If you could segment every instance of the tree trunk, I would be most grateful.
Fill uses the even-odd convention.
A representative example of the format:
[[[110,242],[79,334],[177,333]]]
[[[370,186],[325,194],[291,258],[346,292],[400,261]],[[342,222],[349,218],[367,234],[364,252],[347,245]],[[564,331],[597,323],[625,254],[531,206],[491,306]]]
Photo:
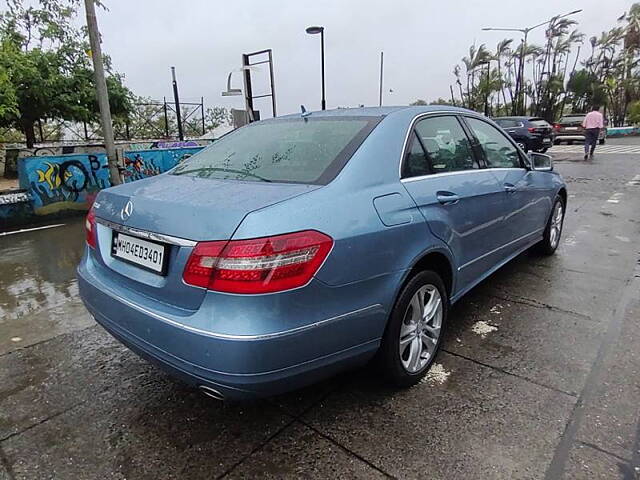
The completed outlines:
[[[22,131],[24,133],[26,140],[26,144],[27,148],[33,148],[36,142],[35,129],[35,122],[31,120],[23,118],[21,119]]]

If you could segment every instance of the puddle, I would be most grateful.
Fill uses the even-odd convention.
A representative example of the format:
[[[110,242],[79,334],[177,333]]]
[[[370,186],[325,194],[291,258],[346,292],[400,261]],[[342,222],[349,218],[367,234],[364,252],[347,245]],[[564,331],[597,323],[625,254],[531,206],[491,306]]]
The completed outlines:
[[[3,273],[0,279],[0,317],[3,323],[21,319],[28,315],[65,304],[69,299],[76,298],[78,293],[75,275],[75,269],[80,259],[84,246],[83,222],[81,218],[73,218],[66,225],[53,229],[47,229],[25,232],[0,238],[0,269]]]
[[[83,218],[77,217],[68,220],[67,224],[57,227],[22,232],[0,237],[0,324],[3,334],[0,338],[0,354],[4,353],[51,338],[59,334],[92,325],[80,301],[75,271],[84,249],[84,239]]]

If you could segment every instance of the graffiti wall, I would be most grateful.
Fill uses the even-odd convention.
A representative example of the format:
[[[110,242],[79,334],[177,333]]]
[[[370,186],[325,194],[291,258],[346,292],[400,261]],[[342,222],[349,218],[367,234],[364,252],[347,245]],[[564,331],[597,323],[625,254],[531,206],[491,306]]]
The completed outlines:
[[[54,213],[64,210],[85,210],[100,189],[110,186],[108,166],[106,156],[103,152],[97,154],[88,154],[30,157],[22,159],[18,162],[18,171],[20,188],[27,190],[31,198],[34,211],[37,215],[45,215]]]
[[[128,182],[155,175],[167,171],[186,159],[204,147],[193,147],[164,149],[160,150],[152,149],[148,150],[130,151],[125,152],[124,157],[124,181]]]
[[[636,136],[640,135],[640,128],[631,126],[625,127],[607,127],[607,136],[611,137],[628,136]]]
[[[33,156],[18,160],[18,172],[20,187],[25,190],[30,197],[35,215],[48,215],[67,210],[86,210],[92,203],[98,191],[110,186],[109,173],[105,152],[94,154],[79,154],[48,156]],[[159,174],[168,170],[205,147],[186,147],[188,148],[156,149],[124,152],[124,181],[128,182]]]
[[[84,144],[80,145],[46,145],[35,147],[30,149],[24,148],[7,148],[5,154],[6,164],[3,168],[0,160],[0,176],[5,176],[9,178],[14,178],[17,174],[17,165],[20,159],[35,156],[53,156],[73,154],[94,154],[105,153],[105,148],[103,144]],[[209,145],[213,140],[209,139],[199,139],[195,140],[175,141],[156,140],[133,142],[120,142],[116,143],[116,148],[126,151],[134,151],[154,149],[161,149],[193,147],[201,147]]]

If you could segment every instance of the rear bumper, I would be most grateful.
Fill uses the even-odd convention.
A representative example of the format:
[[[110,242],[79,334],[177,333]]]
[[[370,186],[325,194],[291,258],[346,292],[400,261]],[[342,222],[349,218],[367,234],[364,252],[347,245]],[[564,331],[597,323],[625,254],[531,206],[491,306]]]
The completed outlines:
[[[545,137],[531,137],[529,143],[529,148],[533,150],[537,150],[545,148],[550,148],[553,144],[553,140],[550,135]]]
[[[189,384],[209,386],[221,392],[226,398],[237,399],[271,395],[294,389],[316,381],[343,369],[363,363],[371,358],[379,346],[387,315],[382,304],[371,304],[352,309],[346,308],[346,312],[304,325],[275,332],[253,334],[249,331],[238,334],[217,333],[212,329],[193,328],[193,324],[204,325],[203,316],[214,317],[215,313],[205,306],[187,315],[171,315],[157,310],[147,304],[133,301],[127,292],[127,299],[120,295],[116,286],[100,276],[100,272],[85,255],[78,269],[79,290],[86,307],[100,325],[134,352]],[[277,312],[265,310],[265,315],[287,315],[284,308]],[[195,316],[202,317],[194,322]]]
[[[567,134],[557,133],[554,139],[556,142],[565,141],[584,141],[586,135],[579,133]],[[602,139],[606,138],[606,129],[601,129],[599,134],[598,139]]]
[[[584,134],[557,134],[555,138],[555,141],[583,141],[585,137]]]

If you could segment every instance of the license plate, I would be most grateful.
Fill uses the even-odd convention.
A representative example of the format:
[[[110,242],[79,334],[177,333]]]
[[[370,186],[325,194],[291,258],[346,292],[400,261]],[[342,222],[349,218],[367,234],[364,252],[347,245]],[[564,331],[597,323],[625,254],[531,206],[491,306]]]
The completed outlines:
[[[549,144],[553,143],[550,141],[552,140],[548,138],[544,138],[543,141],[544,144]]]
[[[572,131],[576,131],[580,128],[578,127],[565,127],[565,130]]]
[[[111,256],[113,257],[162,275],[166,274],[167,256],[168,250],[167,245],[146,240],[117,232],[113,232]]]

